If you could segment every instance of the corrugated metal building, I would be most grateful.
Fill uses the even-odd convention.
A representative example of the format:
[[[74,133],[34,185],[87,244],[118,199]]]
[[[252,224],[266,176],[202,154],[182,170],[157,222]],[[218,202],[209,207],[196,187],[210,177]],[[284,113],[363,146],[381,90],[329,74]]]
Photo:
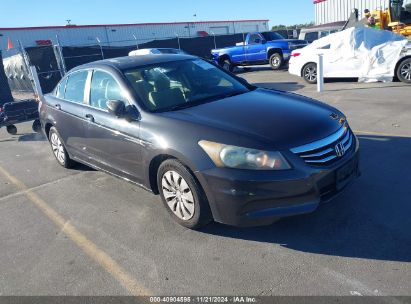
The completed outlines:
[[[97,44],[97,40],[101,41],[101,44],[109,46],[122,46],[131,45],[135,43],[143,43],[151,40],[181,37],[197,37],[205,35],[220,35],[227,34],[244,33],[252,31],[266,31],[269,29],[268,24],[268,20],[238,20],[234,21],[211,21],[189,22],[163,23],[125,24],[101,25],[87,25],[77,26],[73,25],[65,26],[36,27],[26,28],[0,28],[0,50],[6,50],[9,37],[16,47],[18,39],[25,47],[48,44],[51,41],[56,44],[56,35],[63,46],[76,46]]]
[[[347,21],[353,9],[357,8],[361,16],[362,16],[365,9],[373,10],[379,8],[387,8],[389,4],[388,0],[314,0],[315,10],[315,21],[317,25],[330,23],[340,21]]]

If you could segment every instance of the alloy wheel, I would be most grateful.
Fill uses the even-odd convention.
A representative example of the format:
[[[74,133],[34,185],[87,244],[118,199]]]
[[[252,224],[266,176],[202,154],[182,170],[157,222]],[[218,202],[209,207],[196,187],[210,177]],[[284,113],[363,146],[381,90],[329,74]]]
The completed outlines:
[[[180,174],[175,171],[167,171],[162,178],[162,188],[163,194],[168,206],[175,215],[180,219],[185,221],[189,220],[194,217],[195,207],[193,194],[188,184]]]
[[[278,68],[281,64],[281,61],[279,57],[273,57],[271,61],[271,65],[276,68],[277,66]]]
[[[317,78],[317,72],[315,67],[307,67],[305,70],[305,72],[304,77],[308,80],[314,82]]]
[[[411,81],[411,63],[406,63],[408,64],[404,64],[401,68],[400,73],[403,78],[409,81]]]
[[[61,164],[64,164],[66,159],[65,154],[64,147],[60,139],[56,133],[52,133],[51,136],[50,140],[53,152],[57,159]]]

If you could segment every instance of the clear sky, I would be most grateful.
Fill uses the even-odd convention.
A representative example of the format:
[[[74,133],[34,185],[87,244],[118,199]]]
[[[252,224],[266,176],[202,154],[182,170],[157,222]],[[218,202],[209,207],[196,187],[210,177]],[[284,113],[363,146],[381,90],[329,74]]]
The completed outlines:
[[[279,0],[0,0],[0,27],[22,27],[33,26],[66,25],[66,19],[71,19],[72,24],[108,24],[131,23],[160,22],[219,20],[254,19],[270,19],[270,25],[283,24],[287,25],[310,22],[314,20],[314,6],[312,0],[291,0],[287,1]]]

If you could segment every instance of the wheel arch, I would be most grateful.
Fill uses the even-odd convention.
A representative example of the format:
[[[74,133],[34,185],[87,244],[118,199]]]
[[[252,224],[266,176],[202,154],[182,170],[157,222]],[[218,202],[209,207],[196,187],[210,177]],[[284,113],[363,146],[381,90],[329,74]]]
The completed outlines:
[[[220,56],[219,55],[218,62],[221,65],[224,61],[228,59],[231,63],[231,59],[230,54],[229,56],[227,53],[223,54]]]
[[[274,48],[270,48],[267,53],[268,58],[266,59],[270,59],[270,58],[273,54],[278,53],[283,57],[283,50],[280,48],[272,47]]]
[[[46,122],[45,124],[44,131],[47,138],[48,140],[49,138],[50,129],[54,126],[51,122]]]
[[[301,69],[300,74],[301,77],[303,77],[303,72],[306,66],[310,64],[318,64],[315,62],[310,61],[310,62],[305,63]]]
[[[394,77],[398,78],[397,77],[397,75],[398,69],[399,67],[402,62],[408,59],[411,59],[411,55],[408,55],[404,57],[399,60],[395,66],[394,73]]]
[[[178,160],[175,156],[168,154],[160,154],[156,156],[150,161],[148,168],[149,187],[151,191],[155,194],[159,194],[158,188],[157,177],[157,173],[160,166],[163,162],[169,159],[174,159]]]
[[[147,178],[149,188],[154,194],[158,194],[157,175],[158,169],[163,162],[169,159],[174,159],[178,161],[183,164],[192,175],[196,178],[195,172],[197,172],[197,166],[179,152],[172,150],[169,151],[161,151],[156,155],[149,161],[148,170],[146,169]],[[203,183],[199,182],[201,186],[201,184]]]

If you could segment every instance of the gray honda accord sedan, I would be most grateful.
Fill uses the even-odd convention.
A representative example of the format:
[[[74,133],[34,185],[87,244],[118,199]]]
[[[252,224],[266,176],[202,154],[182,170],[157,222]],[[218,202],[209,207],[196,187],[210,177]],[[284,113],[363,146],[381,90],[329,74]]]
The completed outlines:
[[[40,105],[41,127],[49,140],[53,152],[59,164],[67,168],[78,162],[121,178],[161,196],[165,207],[173,218],[183,226],[194,229],[213,221],[239,226],[267,225],[282,217],[312,212],[325,202],[329,201],[359,175],[358,162],[359,144],[344,115],[336,109],[318,101],[295,94],[258,88],[204,60],[188,55],[149,55],[111,59],[82,65],[70,71]]]

